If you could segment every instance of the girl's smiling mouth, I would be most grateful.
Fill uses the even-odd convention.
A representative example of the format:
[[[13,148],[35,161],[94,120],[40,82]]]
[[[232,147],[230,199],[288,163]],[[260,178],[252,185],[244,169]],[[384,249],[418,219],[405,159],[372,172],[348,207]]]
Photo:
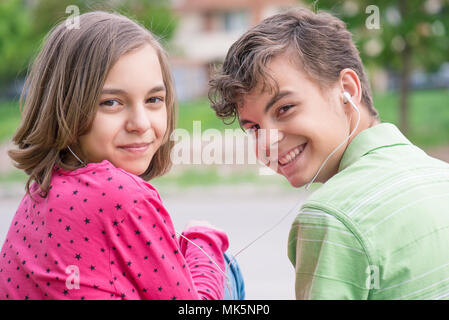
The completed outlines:
[[[146,151],[150,145],[150,143],[141,143],[137,144],[132,144],[121,146],[118,147],[129,152],[136,153],[142,153]]]

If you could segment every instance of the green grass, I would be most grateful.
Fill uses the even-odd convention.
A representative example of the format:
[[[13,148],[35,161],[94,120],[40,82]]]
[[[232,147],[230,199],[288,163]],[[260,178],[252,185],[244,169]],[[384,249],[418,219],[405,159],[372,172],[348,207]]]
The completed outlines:
[[[18,103],[14,101],[4,102],[0,103],[0,142],[10,139],[15,131],[19,125],[20,121],[20,113]]]
[[[219,184],[222,185],[250,184],[275,184],[287,188],[289,187],[289,183],[285,178],[278,175],[263,176],[258,174],[257,170],[251,170],[227,173],[225,174],[216,167],[199,167],[197,168],[187,169],[177,173],[171,172],[164,176],[152,180],[151,183],[158,188],[169,187],[173,185],[180,187],[200,186],[205,187]]]
[[[179,106],[178,119],[177,127],[185,129],[192,133],[193,127],[193,121],[201,121],[201,129],[202,131],[213,128],[219,130],[229,129],[233,129],[240,128],[236,119],[233,124],[229,125],[224,124],[222,120],[216,117],[215,112],[211,107],[210,109],[209,101],[205,98],[194,101],[181,103]]]
[[[17,169],[4,173],[0,173],[0,184],[4,186],[6,186],[12,183],[20,182],[25,184],[28,177],[25,172]]]
[[[409,132],[406,134],[410,141],[419,146],[425,148],[438,145],[445,145],[449,144],[449,90],[431,90],[427,91],[421,91],[413,92],[410,97],[409,122]],[[381,94],[383,95],[378,94],[373,97],[375,106],[378,110],[382,121],[398,124],[398,110],[399,98],[396,93]]]

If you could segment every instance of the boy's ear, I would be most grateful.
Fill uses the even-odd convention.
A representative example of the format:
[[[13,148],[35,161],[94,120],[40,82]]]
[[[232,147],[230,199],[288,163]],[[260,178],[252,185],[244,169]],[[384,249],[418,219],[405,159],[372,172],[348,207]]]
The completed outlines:
[[[353,102],[358,105],[360,102],[362,97],[362,93],[361,86],[359,78],[356,73],[356,72],[349,68],[345,68],[340,72],[339,83],[340,83],[341,97],[342,101],[344,101],[343,94],[345,91],[349,93]]]

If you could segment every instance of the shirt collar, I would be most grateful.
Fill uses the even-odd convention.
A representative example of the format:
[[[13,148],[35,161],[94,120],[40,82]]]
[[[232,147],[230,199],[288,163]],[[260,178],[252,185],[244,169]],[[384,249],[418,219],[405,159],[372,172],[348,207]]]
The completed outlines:
[[[354,138],[346,149],[342,157],[338,171],[339,172],[343,170],[371,151],[376,149],[398,145],[411,145],[411,143],[399,130],[396,126],[390,123],[381,123],[362,131]]]

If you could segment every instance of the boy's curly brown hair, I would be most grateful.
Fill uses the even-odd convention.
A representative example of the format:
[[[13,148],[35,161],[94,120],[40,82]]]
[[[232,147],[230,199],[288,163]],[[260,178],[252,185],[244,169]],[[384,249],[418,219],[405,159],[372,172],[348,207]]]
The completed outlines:
[[[356,72],[360,80],[362,89],[362,103],[366,106],[373,117],[378,118],[378,113],[373,104],[370,86],[361,61],[358,51],[344,22],[328,13],[322,12],[316,13],[304,8],[290,10],[286,12],[269,17],[242,35],[229,49],[222,67],[213,77],[210,82],[209,98],[217,116],[223,119],[232,119],[231,124],[238,116],[237,108],[243,95],[250,93],[258,84],[262,84],[262,90],[272,90],[277,91],[277,85],[270,76],[267,66],[271,59],[280,54],[288,52],[293,54],[295,60],[311,79],[317,82],[322,90],[327,88],[338,80],[341,70],[349,68]]]

